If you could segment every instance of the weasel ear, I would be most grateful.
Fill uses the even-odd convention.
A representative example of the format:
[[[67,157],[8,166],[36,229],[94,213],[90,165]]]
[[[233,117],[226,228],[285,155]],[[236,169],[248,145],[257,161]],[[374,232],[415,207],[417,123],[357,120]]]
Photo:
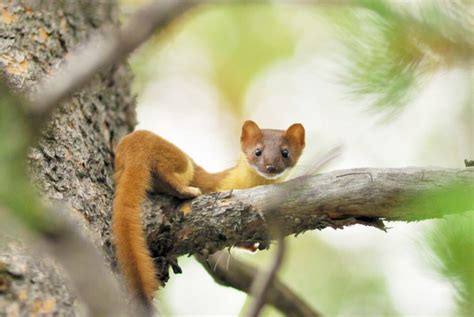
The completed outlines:
[[[256,141],[261,138],[262,134],[260,129],[257,124],[254,121],[248,120],[246,121],[245,121],[242,127],[241,140],[242,143],[246,143],[252,141]]]
[[[305,130],[302,124],[298,123],[294,123],[296,124],[293,124],[286,130],[285,135],[292,143],[300,147],[300,148],[304,148],[305,144]]]

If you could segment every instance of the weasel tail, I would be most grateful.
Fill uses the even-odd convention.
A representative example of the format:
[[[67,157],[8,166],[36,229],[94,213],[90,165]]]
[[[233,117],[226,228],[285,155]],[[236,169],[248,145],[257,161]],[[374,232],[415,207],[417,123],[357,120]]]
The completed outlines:
[[[146,309],[152,309],[151,303],[153,296],[159,285],[152,257],[150,255],[147,245],[141,218],[141,205],[145,199],[147,194],[147,190],[151,187],[151,171],[146,160],[137,159],[132,161],[127,160],[125,165],[121,159],[119,151],[116,157],[116,172],[115,176],[116,184],[116,193],[113,207],[112,228],[115,241],[117,258],[120,266],[121,271],[128,285],[130,291],[133,297],[144,305]]]

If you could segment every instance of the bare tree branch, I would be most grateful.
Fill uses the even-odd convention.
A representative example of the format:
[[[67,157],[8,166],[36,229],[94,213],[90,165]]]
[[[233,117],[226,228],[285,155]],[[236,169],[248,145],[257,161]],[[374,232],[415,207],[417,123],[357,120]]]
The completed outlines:
[[[205,256],[223,248],[235,246],[242,242],[259,242],[266,246],[271,238],[269,231],[270,224],[278,224],[284,235],[298,234],[307,230],[320,229],[327,227],[338,228],[355,224],[367,225],[386,230],[383,221],[410,221],[436,218],[455,213],[474,210],[474,169],[412,168],[385,169],[369,168],[336,171],[320,175],[303,177],[279,184],[205,195],[179,205],[177,209],[186,211],[186,215],[178,215],[172,211],[176,202],[170,199],[169,204],[160,201],[158,213],[162,216],[156,216],[157,208],[153,208],[153,199],[145,205],[145,224],[152,253],[158,259],[171,259],[183,254],[196,254],[211,275],[220,283],[248,292],[255,269],[235,259],[231,260],[228,269],[226,260],[217,261],[213,255],[206,265]],[[291,300],[304,311],[294,316],[319,316],[290,292],[282,291],[286,287],[277,281],[272,284],[266,301],[288,314],[296,306],[285,306]],[[452,195],[454,191],[460,203],[454,205],[446,201],[441,201],[436,197]]]
[[[250,292],[251,285],[258,269],[238,259],[225,251],[219,251],[207,258],[200,256],[196,256],[199,261],[216,282],[224,286],[229,286],[247,293]],[[285,316],[294,317],[317,317],[321,316],[318,312],[313,309],[304,301],[281,281],[276,277],[271,284],[265,298],[266,303],[270,304],[282,312]]]
[[[474,191],[474,169],[413,168],[387,169],[365,168],[337,171],[317,176],[301,177],[281,184],[262,186],[247,190],[238,190],[201,196],[180,206],[180,210],[187,210],[186,216],[174,221],[172,226],[166,226],[166,231],[159,228],[148,226],[149,239],[152,247],[162,239],[167,239],[167,255],[202,254],[210,254],[220,249],[233,246],[243,242],[260,242],[268,245],[269,236],[268,223],[277,223],[284,235],[298,234],[308,230],[321,229],[326,227],[341,228],[348,225],[360,224],[373,226],[385,230],[383,220],[393,220],[411,221],[441,217],[448,214],[457,213],[474,209],[472,198]],[[461,196],[457,206],[435,199],[452,191],[454,185],[457,190],[456,195]]]

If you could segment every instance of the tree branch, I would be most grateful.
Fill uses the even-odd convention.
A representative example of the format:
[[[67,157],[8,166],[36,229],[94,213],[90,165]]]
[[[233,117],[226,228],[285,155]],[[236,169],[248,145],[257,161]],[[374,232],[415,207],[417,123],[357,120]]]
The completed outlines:
[[[201,196],[180,206],[180,210],[186,211],[186,215],[170,220],[172,224],[152,228],[147,222],[150,245],[156,256],[170,255],[177,256],[187,254],[211,254],[220,249],[233,246],[241,242],[259,242],[267,245],[271,238],[268,229],[270,224],[276,223],[284,235],[298,234],[308,230],[321,229],[326,227],[341,228],[348,225],[360,224],[373,226],[385,230],[383,220],[413,221],[441,217],[448,214],[462,212],[474,209],[473,195],[474,191],[474,169],[408,168],[391,169],[362,168],[338,171],[315,176],[301,177],[284,183],[258,187],[247,190],[238,190]],[[155,252],[155,246],[166,240],[166,248],[164,252]],[[455,194],[456,204],[441,199]],[[148,219],[150,213],[149,209],[144,216]]]
[[[219,251],[205,259],[204,255],[196,257],[206,270],[214,279],[218,283],[224,286],[229,286],[244,292],[249,293],[254,278],[258,270],[253,266],[246,263],[233,256],[225,251]],[[276,277],[272,282],[265,298],[266,303],[270,304],[282,312],[285,316],[296,317],[318,317],[322,315],[314,310],[296,294]]]

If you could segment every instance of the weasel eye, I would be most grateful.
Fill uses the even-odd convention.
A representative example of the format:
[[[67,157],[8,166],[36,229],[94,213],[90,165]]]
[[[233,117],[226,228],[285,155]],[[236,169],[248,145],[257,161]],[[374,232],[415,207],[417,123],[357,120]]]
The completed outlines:
[[[255,150],[255,155],[257,156],[261,156],[262,152],[262,150],[258,148]]]
[[[289,151],[286,149],[285,149],[281,151],[281,153],[284,158],[288,158],[289,154]]]

